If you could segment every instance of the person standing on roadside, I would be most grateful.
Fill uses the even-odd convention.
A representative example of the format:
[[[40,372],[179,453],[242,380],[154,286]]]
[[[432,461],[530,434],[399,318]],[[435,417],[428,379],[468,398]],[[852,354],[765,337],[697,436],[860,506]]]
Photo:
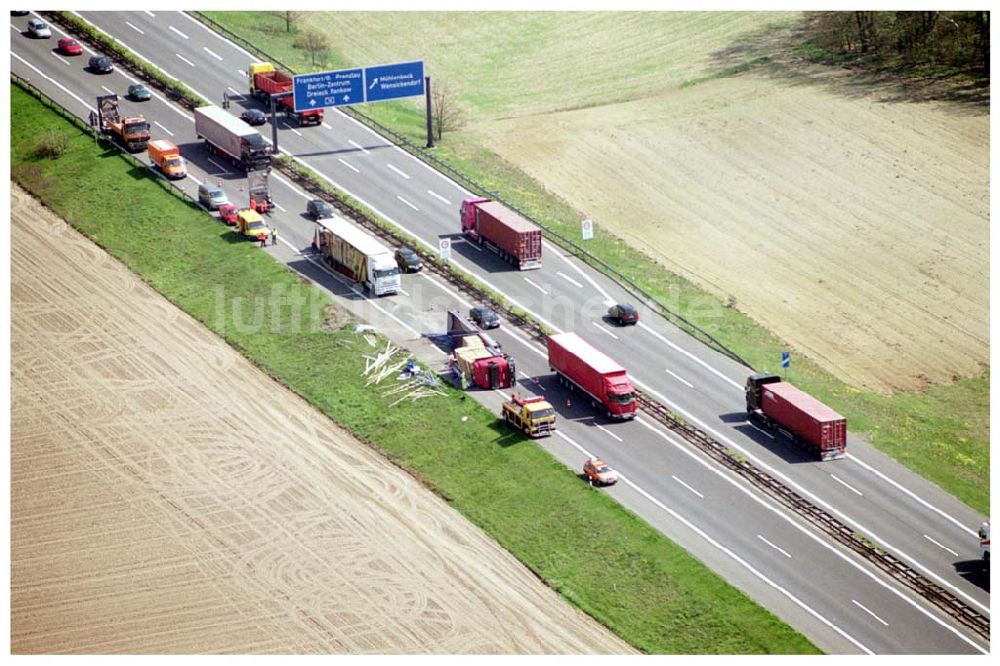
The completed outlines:
[[[271,234],[272,246],[277,244],[277,231],[276,227],[271,229]]]
[[[267,238],[267,234],[263,232],[259,235],[260,246],[262,248],[266,247]]]

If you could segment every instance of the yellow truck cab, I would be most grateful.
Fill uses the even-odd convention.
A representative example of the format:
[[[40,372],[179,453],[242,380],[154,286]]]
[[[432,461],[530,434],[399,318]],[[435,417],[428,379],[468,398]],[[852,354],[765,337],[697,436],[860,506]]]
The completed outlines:
[[[248,238],[259,241],[262,237],[266,239],[269,235],[269,229],[260,214],[251,209],[242,209],[237,214],[237,221],[236,228],[238,233]]]
[[[551,404],[541,396],[522,398],[516,395],[512,395],[510,400],[503,402],[501,416],[504,420],[531,437],[550,436],[555,429],[555,412]]]

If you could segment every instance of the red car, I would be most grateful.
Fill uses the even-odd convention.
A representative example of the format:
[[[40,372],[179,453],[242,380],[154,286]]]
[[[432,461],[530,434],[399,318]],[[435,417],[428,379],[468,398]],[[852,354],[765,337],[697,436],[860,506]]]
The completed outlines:
[[[69,38],[64,38],[59,40],[57,46],[58,50],[61,54],[69,56],[72,55],[81,55],[83,52],[83,48],[75,39]]]
[[[218,211],[220,215],[220,219],[228,225],[233,227],[237,222],[237,207],[230,203],[219,205]]]

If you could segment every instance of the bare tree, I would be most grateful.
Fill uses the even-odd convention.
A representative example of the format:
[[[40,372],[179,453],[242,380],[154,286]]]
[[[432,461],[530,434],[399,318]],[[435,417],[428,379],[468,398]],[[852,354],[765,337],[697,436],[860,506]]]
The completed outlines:
[[[302,49],[308,52],[313,66],[317,65],[317,58],[323,55],[328,50],[330,45],[327,36],[313,29],[307,29],[296,37],[293,43],[293,47]]]
[[[292,25],[297,21],[301,13],[302,12],[287,10],[282,12],[286,23],[286,32],[291,32]]]
[[[439,84],[432,86],[431,96],[432,100],[432,118],[437,138],[440,141],[445,131],[457,130],[464,126],[465,118],[459,107],[456,96],[447,85]]]

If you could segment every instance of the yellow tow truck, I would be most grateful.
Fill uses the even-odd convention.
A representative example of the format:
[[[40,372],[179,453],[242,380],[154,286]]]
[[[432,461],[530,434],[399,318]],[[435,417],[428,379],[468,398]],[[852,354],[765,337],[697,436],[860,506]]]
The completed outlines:
[[[522,398],[515,394],[502,405],[501,418],[530,437],[542,437],[551,435],[555,428],[555,412],[551,404],[541,396]]]
[[[252,209],[242,209],[237,214],[236,230],[239,234],[256,241],[260,241],[262,237],[266,239],[270,236],[268,227],[259,213]]]

